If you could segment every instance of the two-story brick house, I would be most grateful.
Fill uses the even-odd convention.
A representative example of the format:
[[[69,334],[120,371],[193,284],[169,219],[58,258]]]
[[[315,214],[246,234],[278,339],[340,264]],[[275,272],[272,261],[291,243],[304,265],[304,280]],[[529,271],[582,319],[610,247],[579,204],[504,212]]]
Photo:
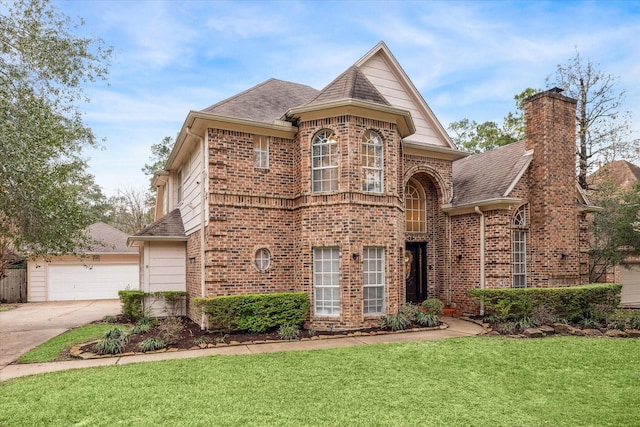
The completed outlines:
[[[165,168],[153,178],[158,190],[157,221],[129,240],[141,248],[141,286],[144,291],[186,289],[191,297],[290,291],[307,291],[311,301],[309,323],[316,328],[348,329],[373,325],[383,315],[396,312],[402,304],[435,297],[466,312],[477,312],[479,307],[464,294],[466,290],[477,287],[572,285],[587,282],[587,214],[592,208],[576,184],[574,168],[575,101],[553,91],[534,95],[526,104],[527,139],[493,151],[471,156],[459,151],[385,44],[379,44],[322,90],[272,79],[205,109],[188,114]],[[201,319],[191,306],[188,314],[197,322]]]

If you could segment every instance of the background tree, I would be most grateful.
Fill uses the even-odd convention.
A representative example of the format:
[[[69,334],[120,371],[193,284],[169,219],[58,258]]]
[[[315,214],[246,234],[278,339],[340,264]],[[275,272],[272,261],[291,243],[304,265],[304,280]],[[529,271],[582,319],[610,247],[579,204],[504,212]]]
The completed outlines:
[[[524,137],[524,99],[540,91],[532,88],[528,88],[519,94],[514,96],[517,111],[508,113],[504,119],[501,127],[496,122],[488,121],[479,124],[474,120],[470,120],[467,118],[451,123],[448,128],[449,132],[453,134],[452,139],[461,150],[473,153],[479,153],[522,140]]]
[[[631,112],[623,110],[625,91],[617,88],[617,78],[600,70],[598,65],[589,60],[583,61],[577,51],[575,56],[563,65],[558,65],[555,75],[547,77],[547,84],[556,86],[565,90],[565,95],[578,100],[576,118],[578,132],[577,139],[577,158],[578,180],[583,189],[588,190],[587,176],[598,163],[605,163],[615,160],[637,158],[640,151],[640,141],[633,138],[630,130]]]
[[[151,181],[155,172],[163,170],[175,143],[175,141],[171,136],[167,136],[159,143],[151,145],[151,152],[152,154],[150,158],[151,163],[146,163],[142,169],[142,170],[149,178],[149,190],[147,193],[146,203],[151,218],[155,218],[155,208],[157,192],[157,188],[152,185]]]
[[[590,252],[593,261],[590,270],[591,280],[597,282],[612,267],[618,264],[629,255],[640,252],[640,233],[637,229],[638,215],[640,211],[640,181],[636,182],[634,186],[627,190],[617,187],[610,181],[598,182],[599,191],[595,192],[593,202],[604,209],[594,214],[593,227],[593,238],[590,248]]]
[[[117,195],[112,197],[108,200],[109,209],[107,213],[109,224],[130,235],[137,233],[153,221],[152,211],[147,206],[148,192],[143,188],[127,187],[117,190]]]
[[[0,173],[0,244],[4,253],[9,247],[20,252],[28,251],[32,256],[72,253],[86,241],[83,230],[91,221],[84,192],[88,177],[85,171],[86,163],[80,154],[84,146],[97,145],[92,131],[83,123],[78,104],[87,99],[82,88],[83,84],[106,79],[108,62],[111,52],[100,39],[78,37],[74,33],[83,23],[76,23],[60,13],[45,0],[17,0],[11,3],[0,0],[0,37]],[[4,265],[0,265],[0,278],[5,272]]]

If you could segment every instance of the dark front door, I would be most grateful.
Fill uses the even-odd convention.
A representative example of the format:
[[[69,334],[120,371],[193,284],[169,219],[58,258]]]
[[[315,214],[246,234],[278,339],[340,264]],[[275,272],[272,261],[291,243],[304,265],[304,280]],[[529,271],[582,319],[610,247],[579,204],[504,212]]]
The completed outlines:
[[[406,288],[406,302],[420,302],[427,298],[426,292],[427,288],[426,262],[427,256],[427,248],[426,243],[406,243],[405,260]]]

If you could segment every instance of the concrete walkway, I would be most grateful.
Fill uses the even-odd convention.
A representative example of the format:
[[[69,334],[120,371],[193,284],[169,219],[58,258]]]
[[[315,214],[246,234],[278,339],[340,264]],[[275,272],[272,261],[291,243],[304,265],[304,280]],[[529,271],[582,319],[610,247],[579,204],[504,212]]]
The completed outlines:
[[[288,351],[314,350],[398,342],[411,342],[478,335],[482,331],[482,327],[472,322],[450,317],[440,319],[449,326],[446,329],[381,335],[336,338],[319,340],[282,342],[261,344],[252,344],[206,349],[169,352],[97,359],[30,364],[10,365],[0,369],[0,381],[4,381],[14,378],[30,375],[72,369],[107,366],[174,359],[182,359],[215,355],[242,355]]]
[[[98,300],[28,303],[22,304],[17,308],[6,311],[0,312],[0,370],[33,348],[70,329],[101,319],[107,315],[115,315],[120,313],[121,307],[120,300]]]

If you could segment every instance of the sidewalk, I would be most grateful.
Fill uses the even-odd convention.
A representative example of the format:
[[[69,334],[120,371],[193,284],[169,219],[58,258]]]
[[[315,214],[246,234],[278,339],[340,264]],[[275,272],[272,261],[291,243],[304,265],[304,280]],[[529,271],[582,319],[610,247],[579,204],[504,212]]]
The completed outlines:
[[[411,342],[478,335],[482,331],[482,327],[472,322],[450,317],[444,317],[440,319],[448,325],[447,329],[380,335],[336,338],[323,340],[282,342],[275,343],[242,345],[196,350],[179,351],[128,356],[119,356],[107,358],[44,363],[9,365],[0,370],[0,382],[19,377],[49,372],[94,367],[118,365],[173,359],[182,359],[215,355],[242,355],[288,351],[303,351],[398,342]]]

